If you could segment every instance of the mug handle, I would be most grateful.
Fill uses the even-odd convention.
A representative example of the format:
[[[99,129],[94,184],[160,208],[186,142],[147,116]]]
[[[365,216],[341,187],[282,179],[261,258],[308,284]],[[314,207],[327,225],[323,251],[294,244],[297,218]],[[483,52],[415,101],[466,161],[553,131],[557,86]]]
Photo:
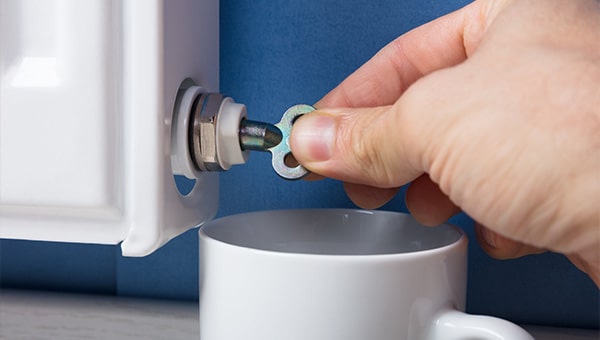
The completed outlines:
[[[434,321],[429,334],[429,340],[460,340],[469,339],[492,340],[502,340],[506,339],[517,340],[534,340],[534,338],[526,331],[520,327],[508,321],[496,317],[477,315],[471,315],[455,310],[450,309],[441,312],[437,315]]]

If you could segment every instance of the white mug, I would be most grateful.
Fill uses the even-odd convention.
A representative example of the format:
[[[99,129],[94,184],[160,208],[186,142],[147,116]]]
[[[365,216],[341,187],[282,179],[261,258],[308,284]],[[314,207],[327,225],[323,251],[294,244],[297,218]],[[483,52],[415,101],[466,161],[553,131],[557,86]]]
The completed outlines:
[[[211,221],[200,229],[200,340],[348,340],[491,339],[529,340],[533,339],[526,331],[508,321],[488,316],[472,316],[464,313],[466,290],[467,258],[467,236],[455,226],[424,227],[407,214],[391,212],[333,209],[265,211],[230,216]]]

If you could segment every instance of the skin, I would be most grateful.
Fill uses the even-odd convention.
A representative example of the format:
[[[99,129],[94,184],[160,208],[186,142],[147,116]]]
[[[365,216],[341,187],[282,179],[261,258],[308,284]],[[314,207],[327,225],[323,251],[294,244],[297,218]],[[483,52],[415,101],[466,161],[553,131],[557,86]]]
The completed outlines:
[[[600,2],[592,0],[480,0],[404,34],[385,47],[316,104],[318,110],[299,119],[291,131],[290,146],[296,159],[315,174],[344,181],[347,194],[358,206],[371,209],[383,205],[395,195],[400,186],[410,183],[405,200],[414,218],[427,225],[438,225],[462,210],[476,220],[476,236],[484,250],[494,257],[504,259],[550,250],[564,254],[600,286]]]

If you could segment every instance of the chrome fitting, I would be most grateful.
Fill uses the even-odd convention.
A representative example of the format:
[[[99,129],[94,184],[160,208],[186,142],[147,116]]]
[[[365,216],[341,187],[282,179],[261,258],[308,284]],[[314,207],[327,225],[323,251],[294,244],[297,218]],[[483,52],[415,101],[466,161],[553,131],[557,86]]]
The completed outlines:
[[[196,168],[201,171],[223,171],[217,150],[217,138],[218,134],[217,127],[218,115],[224,96],[219,93],[202,93],[195,101],[192,108],[192,114],[190,121],[189,141],[192,160]]]

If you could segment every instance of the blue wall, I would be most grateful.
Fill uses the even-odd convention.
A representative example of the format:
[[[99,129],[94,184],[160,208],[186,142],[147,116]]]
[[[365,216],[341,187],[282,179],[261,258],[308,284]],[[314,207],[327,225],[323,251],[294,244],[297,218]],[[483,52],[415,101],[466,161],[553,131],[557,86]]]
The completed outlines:
[[[388,42],[409,29],[462,6],[469,1],[453,0],[389,0],[375,1],[343,0],[285,1],[261,0],[245,1],[221,0],[221,91],[247,105],[251,119],[277,122],[287,107],[297,103],[313,103],[369,58]],[[3,287],[13,287],[180,299],[198,299],[197,230],[192,230],[171,242],[154,254],[145,258],[122,258],[119,247],[4,240],[0,241],[0,282]],[[520,322],[597,328],[599,324],[599,291],[587,277],[576,269],[561,255],[547,254],[509,261],[498,261],[488,258],[472,240],[470,247],[468,307],[469,312],[492,314]],[[235,168],[221,176],[220,216],[248,211],[285,208],[328,207],[354,207],[345,195],[340,183],[330,180],[313,183],[281,181],[271,170],[269,155],[254,153],[247,165]],[[462,214],[451,221],[464,228],[473,241],[472,220]],[[402,193],[383,209],[405,211]]]

